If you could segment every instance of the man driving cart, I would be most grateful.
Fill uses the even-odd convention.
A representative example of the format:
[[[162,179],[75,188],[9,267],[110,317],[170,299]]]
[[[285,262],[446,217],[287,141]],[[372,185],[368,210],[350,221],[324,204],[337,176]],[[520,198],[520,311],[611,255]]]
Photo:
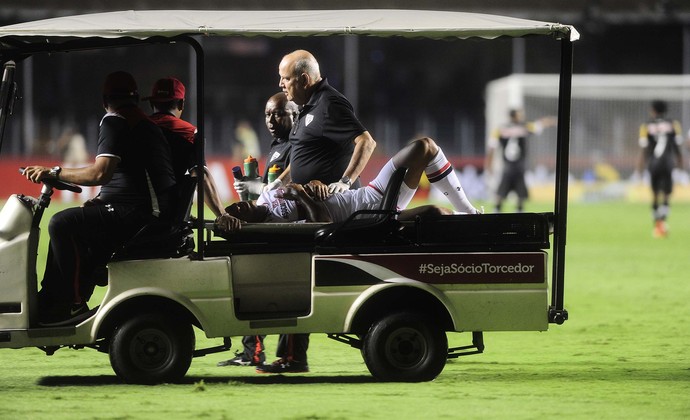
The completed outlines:
[[[54,215],[49,224],[50,243],[45,271],[38,296],[39,308],[39,323],[46,326],[60,324],[88,311],[87,302],[95,286],[92,274],[95,268],[106,263],[116,249],[143,226],[154,219],[164,217],[173,197],[175,182],[169,145],[160,130],[138,107],[139,96],[136,82],[130,73],[118,71],[107,75],[103,88],[103,103],[106,113],[100,124],[97,155],[92,165],[80,168],[29,166],[24,170],[24,176],[36,184],[47,178],[86,186],[101,185],[101,190],[97,197],[88,201],[81,207],[69,208]]]

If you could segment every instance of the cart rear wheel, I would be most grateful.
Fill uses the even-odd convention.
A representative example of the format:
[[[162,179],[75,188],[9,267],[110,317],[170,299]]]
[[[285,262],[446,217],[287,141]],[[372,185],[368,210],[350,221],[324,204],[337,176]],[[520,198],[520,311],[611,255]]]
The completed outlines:
[[[167,318],[159,314],[144,314],[126,321],[115,330],[110,343],[109,354],[112,367],[116,374],[126,382],[145,384],[179,381],[185,375],[191,364],[195,345],[193,327],[189,324],[174,318]]]
[[[386,381],[419,382],[433,380],[443,369],[447,359],[448,344],[445,332],[422,315],[416,313],[402,312],[387,316],[372,325],[364,340],[362,352],[366,364],[372,375],[381,380]]]

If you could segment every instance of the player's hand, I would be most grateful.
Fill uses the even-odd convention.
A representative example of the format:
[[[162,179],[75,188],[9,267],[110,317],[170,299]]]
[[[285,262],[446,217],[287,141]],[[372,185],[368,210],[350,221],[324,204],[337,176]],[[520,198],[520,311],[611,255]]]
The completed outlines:
[[[350,187],[348,184],[338,181],[339,182],[335,182],[328,185],[328,191],[330,194],[341,193],[346,191],[350,189]]]
[[[236,180],[234,183],[234,188],[238,195],[247,192],[251,194],[259,195],[263,192],[265,184],[263,184],[262,179],[259,177],[253,179],[247,180]]]
[[[271,191],[281,186],[282,185],[282,181],[279,179],[277,179],[267,184],[263,187],[263,191],[266,192]]]
[[[305,193],[302,185],[293,183],[288,183],[287,185],[279,187],[276,194],[277,197],[289,200],[298,200],[301,193]]]
[[[234,217],[227,213],[225,213],[216,218],[214,224],[214,230],[218,230],[224,232],[235,232],[241,228],[241,222],[239,218]]]
[[[311,180],[306,186],[308,189],[309,195],[313,198],[318,201],[323,201],[331,195],[329,192],[329,186],[328,186],[317,180]]]
[[[684,169],[680,167],[677,167],[672,170],[672,177],[675,181],[676,182],[683,183],[687,182],[688,176],[688,175]]]

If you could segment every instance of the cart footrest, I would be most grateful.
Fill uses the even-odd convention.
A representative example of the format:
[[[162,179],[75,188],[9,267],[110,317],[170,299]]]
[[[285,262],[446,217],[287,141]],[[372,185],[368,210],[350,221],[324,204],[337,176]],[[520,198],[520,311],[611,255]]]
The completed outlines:
[[[362,340],[345,334],[341,334],[329,333],[327,337],[336,341],[347,344],[354,348],[361,349],[362,347]]]
[[[450,359],[468,355],[477,354],[483,353],[484,348],[483,337],[483,333],[480,331],[473,331],[472,334],[472,345],[456,347],[448,349],[448,358]]]

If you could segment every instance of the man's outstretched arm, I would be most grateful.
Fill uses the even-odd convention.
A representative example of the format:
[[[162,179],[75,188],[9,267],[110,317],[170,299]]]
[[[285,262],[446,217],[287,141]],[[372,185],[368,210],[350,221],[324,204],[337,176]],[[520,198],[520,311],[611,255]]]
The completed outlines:
[[[366,166],[376,146],[376,142],[367,130],[354,139],[355,148],[354,149],[353,154],[343,176],[349,178],[351,183],[356,181]],[[329,193],[335,193],[342,192],[350,188],[350,185],[346,185],[339,181],[329,184]]]

